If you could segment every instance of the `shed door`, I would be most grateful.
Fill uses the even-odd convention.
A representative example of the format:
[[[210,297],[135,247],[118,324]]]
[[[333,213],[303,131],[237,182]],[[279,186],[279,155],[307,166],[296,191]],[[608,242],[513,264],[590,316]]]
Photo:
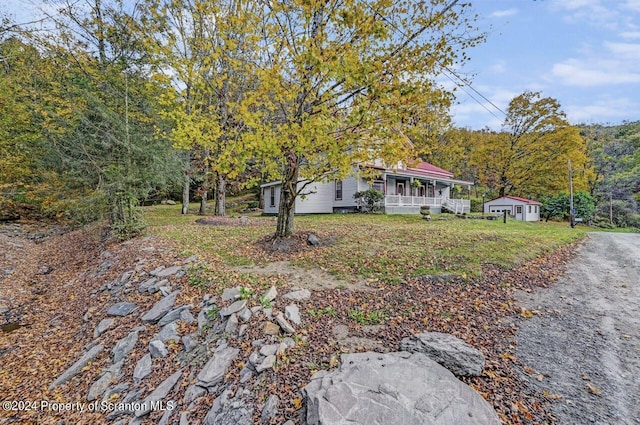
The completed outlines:
[[[516,210],[515,214],[515,218],[518,220],[523,220],[523,207],[520,205],[519,205],[515,207]]]

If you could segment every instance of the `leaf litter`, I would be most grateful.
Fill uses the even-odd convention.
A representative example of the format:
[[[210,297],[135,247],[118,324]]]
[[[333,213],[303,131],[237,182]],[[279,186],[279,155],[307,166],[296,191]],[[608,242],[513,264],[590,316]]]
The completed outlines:
[[[302,388],[316,371],[335,367],[337,357],[346,350],[336,339],[335,326],[346,326],[350,337],[376,341],[389,351],[396,351],[402,338],[419,332],[434,331],[451,333],[482,351],[487,360],[482,376],[462,379],[494,406],[504,424],[542,424],[555,422],[547,407],[556,396],[530,389],[521,375],[523,367],[515,355],[514,339],[518,321],[528,317],[514,302],[513,291],[544,287],[556,280],[573,251],[573,246],[567,246],[512,270],[484,264],[482,276],[422,276],[408,279],[392,285],[374,281],[368,281],[369,291],[351,290],[349,286],[318,289],[311,300],[299,302],[303,323],[297,334],[299,341],[289,352],[279,357],[275,368],[263,373],[253,387],[252,397],[259,406],[272,393],[281,397],[280,414],[271,422],[280,423],[290,419],[299,424],[303,408]],[[12,270],[0,283],[0,301],[21,307],[22,321],[31,325],[1,336],[0,357],[4,365],[0,377],[0,394],[4,400],[50,400],[85,402],[88,389],[106,367],[110,348],[132,328],[138,325],[137,316],[126,317],[104,335],[105,350],[72,383],[49,391],[48,385],[66,369],[93,340],[93,330],[112,301],[105,295],[90,297],[91,291],[120,275],[136,261],[149,271],[157,266],[178,263],[184,259],[170,241],[160,238],[140,238],[121,244],[105,243],[95,231],[75,231],[37,244],[27,239],[1,236],[0,242],[7,253],[0,261],[0,270]],[[103,414],[39,412],[0,412],[6,422],[37,423],[106,423]],[[323,248],[311,248],[306,245],[306,235],[296,237],[298,245],[285,250],[262,251],[266,238],[250,249],[257,261],[292,261]],[[170,355],[154,364],[154,370],[163,370],[141,385],[141,389],[149,393],[162,379],[180,367],[176,346],[170,346]],[[189,284],[186,276],[181,282],[180,303],[198,303],[207,292],[215,292],[223,288],[203,288]],[[123,373],[131,377],[135,363],[145,354],[147,345],[154,332],[142,332]],[[245,359],[252,350],[250,340],[262,338],[259,328],[249,328],[244,340],[228,341],[241,348]],[[195,406],[190,417],[195,423],[204,417],[215,396],[209,395]],[[371,329],[356,312],[378,313],[379,326]],[[138,296],[134,290],[131,296],[142,312],[153,304],[154,298]],[[186,374],[175,396],[182,394],[190,382]],[[231,382],[239,379],[237,365],[226,378]],[[218,258],[210,258],[209,268],[223,267]],[[153,413],[143,423],[155,423],[160,417]],[[112,265],[100,274],[96,273],[106,262]],[[349,349],[353,351],[367,350],[363,344]],[[281,279],[269,281],[283,285]]]

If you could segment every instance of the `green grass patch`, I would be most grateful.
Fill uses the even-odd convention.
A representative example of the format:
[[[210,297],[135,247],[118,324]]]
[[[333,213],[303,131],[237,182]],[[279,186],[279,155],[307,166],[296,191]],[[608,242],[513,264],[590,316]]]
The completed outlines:
[[[572,229],[564,223],[522,222],[509,219],[506,224],[499,220],[464,220],[460,219],[424,221],[419,215],[390,215],[337,214],[302,216],[296,218],[296,230],[317,232],[324,235],[331,235],[336,241],[331,245],[297,254],[292,259],[293,264],[309,268],[320,267],[347,281],[361,276],[391,284],[396,284],[408,278],[429,274],[479,275],[483,264],[493,264],[507,268],[513,268],[564,245],[584,237],[592,229],[581,226]],[[275,232],[275,219],[263,216],[264,226],[206,226],[195,223],[198,215],[182,216],[178,205],[149,207],[145,208],[145,219],[150,223],[149,232],[172,239],[181,251],[198,254],[221,266],[217,272],[219,282],[239,280],[234,285],[269,286],[270,280],[250,274],[235,275],[222,271],[226,267],[264,263],[266,257],[255,244],[257,240]]]

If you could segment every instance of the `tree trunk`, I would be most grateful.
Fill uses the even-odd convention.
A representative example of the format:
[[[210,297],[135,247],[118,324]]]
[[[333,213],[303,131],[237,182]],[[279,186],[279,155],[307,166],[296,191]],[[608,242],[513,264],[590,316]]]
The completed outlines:
[[[210,176],[208,164],[209,158],[209,150],[208,147],[205,151],[203,160],[205,164],[203,182],[201,186],[201,199],[199,211],[199,215],[206,215],[206,207],[210,185],[210,181],[209,176]]]
[[[216,185],[215,216],[226,216],[226,181],[225,177],[221,174],[217,172]]]
[[[190,179],[190,168],[191,156],[188,150],[185,156],[185,166],[183,187],[182,200],[182,214],[188,214],[189,208],[189,201]]]
[[[205,215],[206,213],[206,207],[208,195],[208,185],[205,184],[202,190],[201,200],[199,210],[199,215]]]
[[[282,183],[276,232],[275,237],[280,238],[289,237],[293,235],[294,231],[294,211],[297,188],[298,176],[299,174],[297,161],[292,160],[287,167],[284,178]]]

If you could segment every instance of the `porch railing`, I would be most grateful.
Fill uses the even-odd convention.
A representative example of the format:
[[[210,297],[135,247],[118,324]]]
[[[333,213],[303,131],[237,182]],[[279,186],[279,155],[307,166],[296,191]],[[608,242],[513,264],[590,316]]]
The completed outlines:
[[[443,200],[441,198],[431,197],[412,196],[396,195],[385,195],[385,205],[390,206],[420,206],[425,205],[437,207],[442,205]]]
[[[447,199],[443,202],[443,206],[452,212],[456,214],[461,214],[470,211],[470,201],[466,200],[458,199]]]
[[[401,195],[385,195],[385,206],[422,206],[424,205],[432,207],[442,207],[443,205],[447,207],[451,210],[457,213],[467,212],[470,211],[470,201],[461,199],[452,199],[437,197],[407,196]]]

